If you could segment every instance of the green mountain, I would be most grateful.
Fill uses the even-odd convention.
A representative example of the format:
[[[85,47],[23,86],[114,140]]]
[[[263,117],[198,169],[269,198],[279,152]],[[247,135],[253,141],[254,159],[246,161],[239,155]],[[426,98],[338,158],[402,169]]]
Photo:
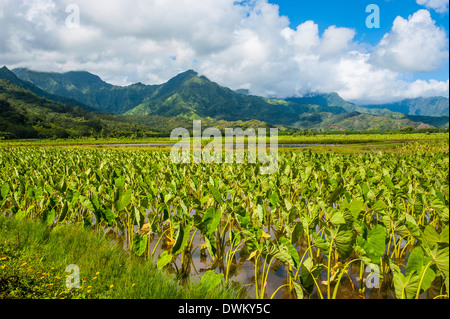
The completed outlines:
[[[356,112],[351,112],[347,113],[335,115],[325,113],[305,114],[300,116],[300,120],[293,125],[296,129],[320,129],[324,131],[376,131],[399,130],[409,127],[416,129],[427,129],[432,127],[431,125],[405,118],[401,119],[395,119],[388,117]]]
[[[158,86],[151,86],[140,83],[135,84],[125,87],[115,86],[105,82],[99,77],[88,72],[83,72],[51,73],[31,71],[31,70],[21,68],[12,70],[20,79],[31,82],[43,90],[52,94],[69,98],[74,99],[92,107],[99,111],[118,114],[124,113],[138,105],[144,102],[145,98],[153,93]]]
[[[99,136],[103,135],[108,136],[120,135],[125,132],[129,134],[141,132],[148,132],[151,130],[147,126],[135,123],[110,114],[101,114],[88,111],[79,107],[56,102],[39,96],[29,90],[24,89],[7,80],[0,78],[0,139],[31,138],[61,138],[90,136],[94,135]]]
[[[17,86],[30,91],[40,97],[42,97],[55,102],[58,102],[74,106],[77,106],[89,111],[95,111],[95,109],[72,98],[55,95],[43,90],[29,81],[23,80],[16,76],[14,73],[4,66],[4,67],[0,68],[0,79],[8,80],[13,84],[17,85]]]
[[[241,121],[257,120],[267,122],[276,125],[284,124],[288,125],[294,122],[298,115],[307,112],[314,112],[319,111],[316,106],[302,105],[286,101],[262,98],[262,97],[239,94],[228,88],[223,87],[215,83],[191,70],[178,75],[159,87],[146,101],[125,114],[132,115],[156,115],[168,117],[179,116],[190,118],[212,118],[216,120],[234,121],[243,120]]]
[[[214,82],[192,70],[180,74],[161,85],[146,85],[139,83],[124,87],[114,86],[87,72],[49,73],[37,72],[24,69],[16,69],[12,71],[22,80],[31,82],[42,90],[54,95],[77,100],[99,111],[120,114],[121,119],[166,131],[181,119],[207,119],[219,126],[242,121],[246,122],[255,120],[259,123],[302,129],[347,130],[373,130],[400,129],[408,126],[416,128],[431,127],[448,128],[448,117],[436,118],[408,115],[393,111],[384,106],[372,107],[361,107],[343,100],[337,93],[313,94],[300,98],[278,99],[270,99],[251,95],[245,90],[233,91]],[[223,121],[220,125],[218,121]]]
[[[423,98],[409,99],[394,103],[379,105],[365,105],[364,107],[371,109],[376,109],[383,108],[388,109],[393,112],[403,113],[408,115],[440,117],[449,115],[449,99],[444,97],[432,97],[428,98]]]

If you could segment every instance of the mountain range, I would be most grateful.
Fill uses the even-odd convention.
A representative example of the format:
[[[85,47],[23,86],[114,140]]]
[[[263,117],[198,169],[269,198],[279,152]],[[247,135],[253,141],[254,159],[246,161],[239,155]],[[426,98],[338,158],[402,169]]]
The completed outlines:
[[[441,97],[413,99],[390,104],[359,106],[344,100],[336,93],[318,93],[284,99],[276,99],[250,95],[246,90],[233,91],[214,82],[192,70],[179,74],[165,83],[157,85],[147,85],[140,83],[127,86],[118,86],[107,83],[97,76],[85,71],[77,71],[62,73],[38,72],[22,68],[10,70],[4,67],[0,69],[1,86],[14,86],[46,101],[76,108],[95,118],[101,119],[108,117],[109,121],[117,121],[128,127],[131,123],[141,130],[170,130],[172,126],[189,119],[205,119],[213,126],[220,121],[222,126],[235,125],[237,121],[250,122],[248,125],[265,126],[269,125],[280,126],[292,129],[313,129],[327,131],[399,130],[406,127],[419,128],[448,128],[449,99]],[[5,98],[11,105],[21,104],[16,94],[15,99]],[[0,88],[0,98],[6,94]]]

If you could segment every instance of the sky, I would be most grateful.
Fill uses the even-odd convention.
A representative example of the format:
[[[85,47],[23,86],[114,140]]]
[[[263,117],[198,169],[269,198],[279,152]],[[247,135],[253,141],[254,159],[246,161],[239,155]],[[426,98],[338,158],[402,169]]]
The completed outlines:
[[[71,71],[87,71],[97,75],[107,82],[122,86],[140,82],[147,84],[162,84],[179,73],[192,69],[223,86],[233,89],[247,89],[254,95],[282,98],[317,93],[336,92],[346,100],[362,105],[392,102],[408,98],[449,95],[449,0],[319,0],[313,1],[293,0],[134,0],[0,0],[0,64],[9,68],[24,67],[38,71],[64,72]]]

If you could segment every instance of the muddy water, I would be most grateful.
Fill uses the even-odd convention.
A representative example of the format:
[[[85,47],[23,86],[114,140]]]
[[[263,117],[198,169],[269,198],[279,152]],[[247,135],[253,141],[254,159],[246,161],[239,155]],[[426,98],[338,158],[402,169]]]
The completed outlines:
[[[363,293],[359,294],[360,282],[360,271],[361,263],[358,261],[351,264],[348,273],[342,278],[337,295],[337,299],[391,299],[395,298],[395,293],[391,287],[392,278],[387,277],[381,280],[381,287],[371,289],[366,287],[365,280],[368,274],[365,271],[367,266],[363,265],[364,269],[363,281],[362,286],[365,288]],[[226,253],[230,250],[227,246],[223,255],[225,259],[221,262],[214,262],[211,258],[207,250],[201,247],[205,242],[199,231],[197,231],[192,242],[192,250],[190,255],[191,259],[187,270],[188,278],[194,279],[201,277],[207,270],[213,270],[217,273],[226,273]],[[254,259],[248,260],[250,255],[247,251],[244,245],[235,255],[230,268],[229,281],[245,288],[247,296],[253,299],[256,298],[255,275]],[[286,299],[295,298],[294,294],[290,293],[288,287],[278,288],[289,283],[289,273],[285,266],[279,261],[275,261],[271,266],[265,290],[265,298]],[[154,251],[154,259],[155,264],[159,255],[166,250],[171,248],[165,244],[165,238],[160,239],[154,234],[149,234],[148,251],[150,255]],[[327,273],[325,268],[318,279],[322,295],[326,298],[327,290],[326,284],[327,280]],[[167,266],[168,270],[176,275],[182,267],[181,258],[181,253],[175,261]],[[295,246],[301,259],[304,253],[305,255],[304,261],[308,258],[308,252],[305,252],[308,243],[304,242]],[[316,287],[310,296],[305,293],[305,298],[319,298],[319,294]],[[258,284],[261,285],[261,273],[263,266],[261,265],[258,270]],[[275,239],[276,235],[270,230],[264,229]],[[322,263],[326,265],[326,257],[321,253]],[[357,256],[353,255],[348,260],[353,260]],[[420,298],[425,298],[427,294],[423,293]],[[135,228],[135,233],[139,232],[139,228]],[[402,240],[402,247],[407,243]],[[406,261],[400,261],[406,265]],[[125,249],[127,245],[125,241]],[[316,250],[312,253],[316,254]],[[333,292],[334,286],[331,291]]]

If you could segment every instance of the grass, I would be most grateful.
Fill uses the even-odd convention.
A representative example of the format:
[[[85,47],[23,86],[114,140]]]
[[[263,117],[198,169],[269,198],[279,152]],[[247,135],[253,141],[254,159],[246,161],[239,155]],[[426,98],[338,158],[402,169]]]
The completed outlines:
[[[0,217],[0,299],[236,299],[242,297],[241,291],[221,283],[217,288],[204,281],[194,280],[182,285],[175,277],[165,272],[157,270],[154,264],[129,255],[116,243],[99,234],[81,227],[62,225],[51,230],[41,223],[25,221],[19,222],[12,218]],[[68,265],[78,265],[80,275],[79,288],[69,289],[66,283],[68,275],[70,284],[74,274],[65,270]]]

